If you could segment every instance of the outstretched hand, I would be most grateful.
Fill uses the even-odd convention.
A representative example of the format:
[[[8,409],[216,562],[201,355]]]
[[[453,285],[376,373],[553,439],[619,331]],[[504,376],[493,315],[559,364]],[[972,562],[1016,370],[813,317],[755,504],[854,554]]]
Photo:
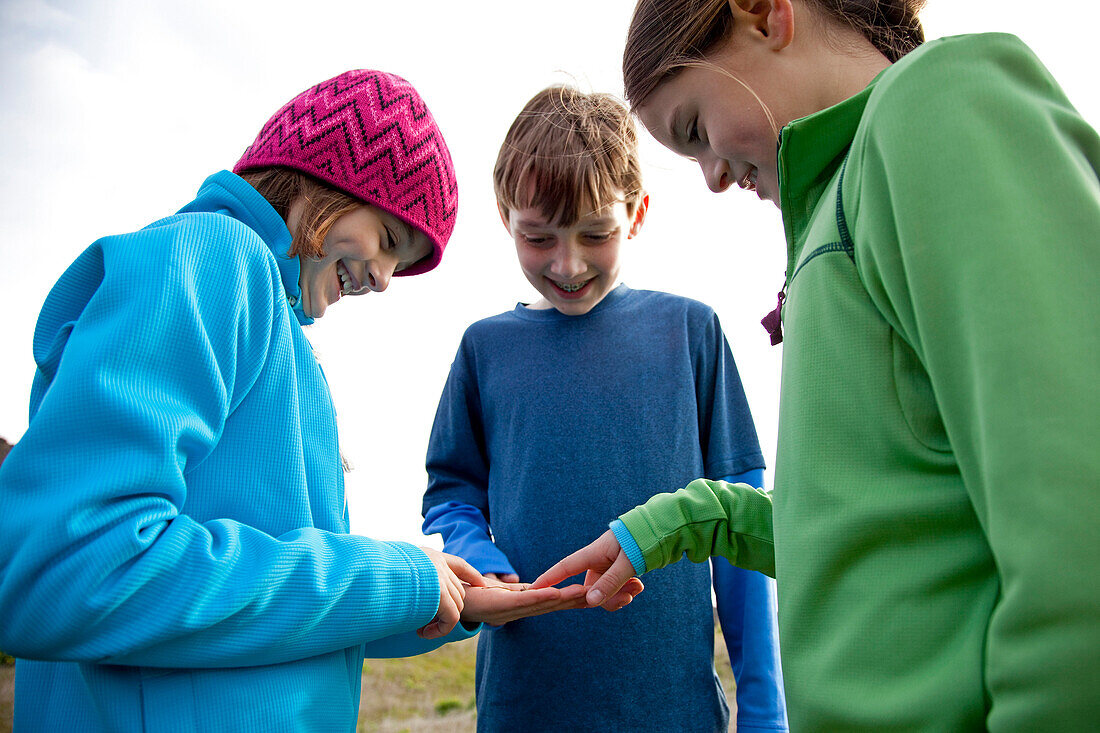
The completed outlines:
[[[588,588],[586,599],[588,606],[600,606],[609,611],[615,611],[630,603],[645,587],[635,575],[634,567],[620,546],[613,532],[608,530],[595,541],[560,561],[537,578],[530,586],[534,589],[545,588],[556,584],[582,571],[586,571],[584,586]]]
[[[477,571],[464,560],[456,556],[440,552],[432,548],[421,547],[435,566],[439,578],[440,592],[440,601],[436,615],[431,622],[417,630],[418,636],[425,639],[434,639],[443,637],[450,633],[461,618],[467,588],[485,586],[486,580]]]
[[[488,579],[484,587],[466,587],[465,606],[461,616],[463,622],[482,622],[496,627],[520,618],[540,615],[554,611],[587,607],[585,596],[586,588],[580,584],[559,588],[550,587],[533,590],[525,583],[506,583],[493,579]]]

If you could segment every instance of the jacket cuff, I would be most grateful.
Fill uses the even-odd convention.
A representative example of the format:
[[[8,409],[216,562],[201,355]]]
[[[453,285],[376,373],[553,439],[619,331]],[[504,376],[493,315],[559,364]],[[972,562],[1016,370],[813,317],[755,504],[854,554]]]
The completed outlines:
[[[609,525],[619,543],[621,548],[627,556],[631,563],[637,575],[645,574],[646,570],[646,566],[643,554],[638,544],[625,525],[621,520],[615,519]]]

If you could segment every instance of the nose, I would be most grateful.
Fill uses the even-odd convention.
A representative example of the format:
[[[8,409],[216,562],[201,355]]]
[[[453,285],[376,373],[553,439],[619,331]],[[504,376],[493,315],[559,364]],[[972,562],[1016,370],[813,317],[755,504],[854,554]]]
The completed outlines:
[[[569,280],[585,273],[587,268],[580,254],[578,243],[571,238],[565,240],[558,246],[550,266],[551,273],[564,280]]]
[[[376,259],[370,262],[367,267],[365,287],[371,291],[378,292],[382,292],[387,289],[391,278],[396,268],[397,262],[395,258],[388,258],[384,260]]]
[[[699,164],[705,179],[709,188],[712,192],[719,193],[723,192],[729,188],[732,183],[732,177],[730,169],[725,160],[715,156],[716,157],[699,158]]]

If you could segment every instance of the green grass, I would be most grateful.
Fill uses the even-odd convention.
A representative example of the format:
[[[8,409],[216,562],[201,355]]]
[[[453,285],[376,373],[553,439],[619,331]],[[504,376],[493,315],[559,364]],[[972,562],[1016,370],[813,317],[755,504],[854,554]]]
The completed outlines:
[[[471,733],[476,730],[476,712],[474,708],[474,667],[476,648],[476,638],[448,645],[430,654],[401,659],[367,660],[363,666],[360,709],[357,730],[362,733]],[[14,666],[0,662],[0,733],[11,733]],[[734,684],[724,643],[716,625],[715,640],[715,665],[732,710],[734,698]]]

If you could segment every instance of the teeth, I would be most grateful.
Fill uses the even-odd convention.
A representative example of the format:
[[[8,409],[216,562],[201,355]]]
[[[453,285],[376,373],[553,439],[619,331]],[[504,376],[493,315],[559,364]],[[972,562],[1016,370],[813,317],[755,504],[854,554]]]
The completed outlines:
[[[352,286],[350,276],[341,260],[336,263],[336,269],[342,284],[341,293],[343,295],[349,294],[352,290]]]
[[[555,280],[555,284],[561,289],[566,292],[572,293],[576,292],[582,288],[587,282],[587,281],[580,283],[569,284],[557,282]]]
[[[738,182],[738,186],[743,190],[753,191],[756,190],[757,172],[758,174],[757,168],[750,168]]]

